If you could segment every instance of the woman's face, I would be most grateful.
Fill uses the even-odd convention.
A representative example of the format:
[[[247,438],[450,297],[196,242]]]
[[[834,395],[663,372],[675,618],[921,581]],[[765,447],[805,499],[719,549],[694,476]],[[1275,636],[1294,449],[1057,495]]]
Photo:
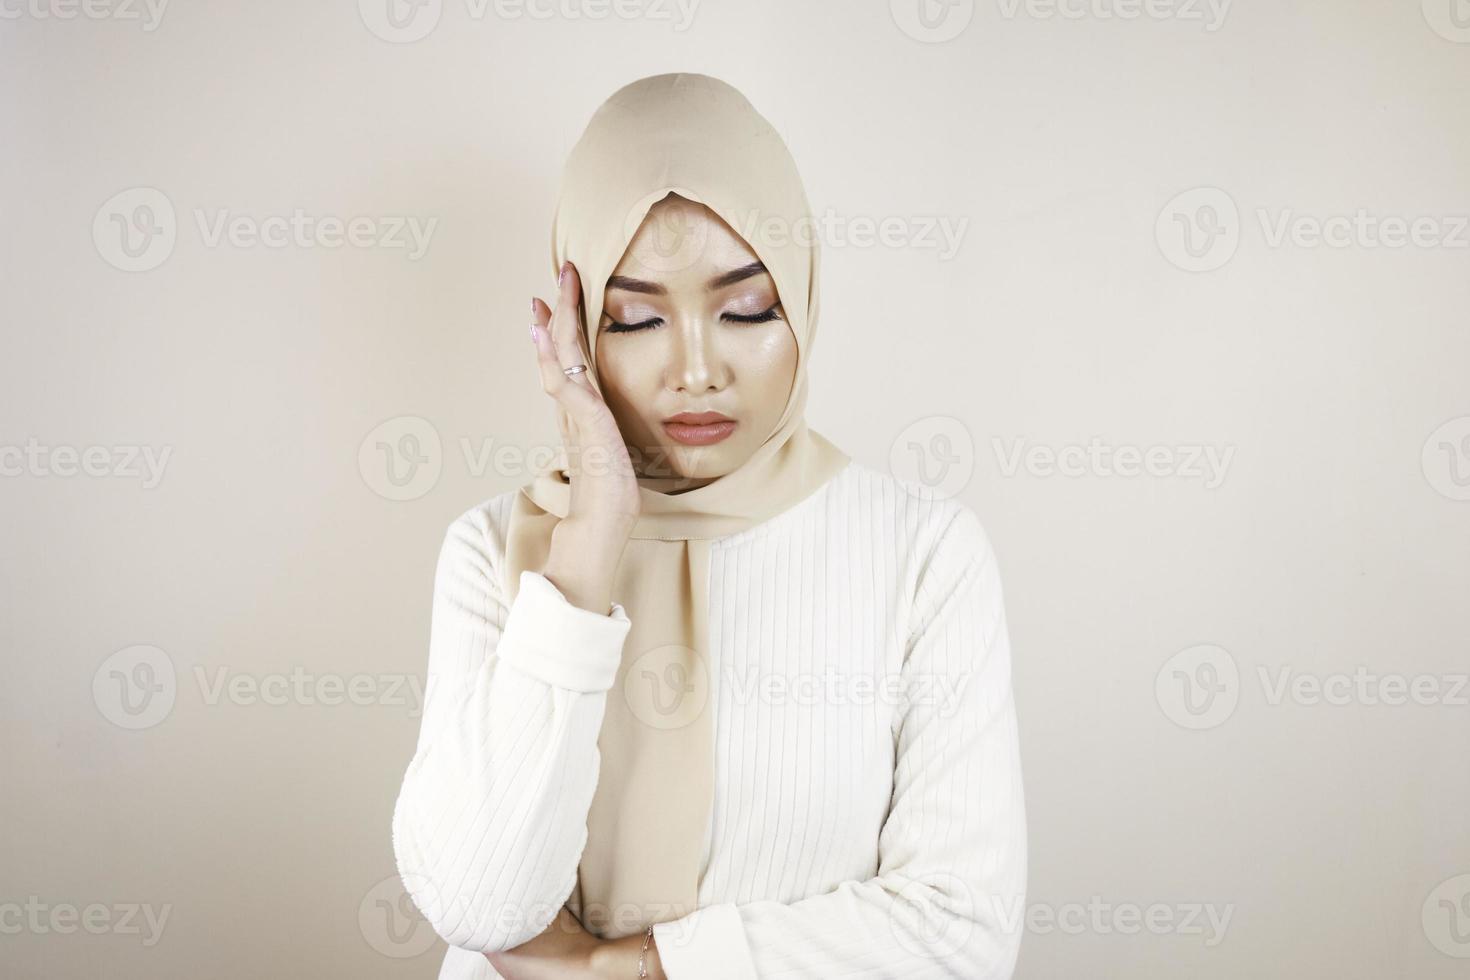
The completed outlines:
[[[652,207],[607,283],[595,359],[601,387],[640,475],[679,476],[693,489],[737,469],[764,442],[778,424],[796,375],[797,346],[771,277],[747,243],[707,207],[672,194]],[[674,416],[718,414],[734,424],[679,425]]]

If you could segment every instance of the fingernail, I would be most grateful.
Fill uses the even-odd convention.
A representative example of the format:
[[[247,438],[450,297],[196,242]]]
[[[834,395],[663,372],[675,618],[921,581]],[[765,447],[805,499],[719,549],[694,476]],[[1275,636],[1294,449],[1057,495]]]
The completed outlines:
[[[531,340],[534,345],[538,340],[537,330],[538,332],[538,325],[533,322],[530,326],[530,332]]]
[[[564,261],[560,268],[558,278],[558,284],[559,286],[564,284],[567,275],[568,267],[568,263]]]
[[[530,304],[533,317],[536,315],[537,311],[535,298],[533,297]]]

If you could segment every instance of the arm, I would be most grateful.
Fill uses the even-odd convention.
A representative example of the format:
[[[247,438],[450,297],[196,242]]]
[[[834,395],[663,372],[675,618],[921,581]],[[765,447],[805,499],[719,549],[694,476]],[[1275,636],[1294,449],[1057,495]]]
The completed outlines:
[[[663,969],[671,980],[745,980],[810,977],[885,977],[1002,980],[1011,976],[1021,942],[1026,871],[1026,831],[1008,640],[1000,580],[988,539],[974,513],[960,506],[921,573],[910,621],[909,647],[903,669],[906,690],[931,696],[911,699],[902,712],[897,738],[893,799],[878,841],[878,876],[864,881],[845,881],[832,891],[788,904],[772,901],[716,905],[654,927]]]
[[[553,924],[538,937],[512,950],[485,954],[497,973],[511,980],[567,980],[574,977],[604,980],[626,980],[639,976],[638,969],[641,957],[648,980],[668,980],[660,964],[656,943],[650,942],[645,956],[642,948],[644,935],[638,932],[612,941],[600,939],[585,929],[577,918],[564,906]]]
[[[545,575],[524,571],[514,604],[504,603],[482,513],[471,511],[450,525],[435,574],[428,680],[421,732],[392,817],[395,857],[407,891],[436,932],[450,944],[481,952],[509,949],[537,936],[550,924],[572,891],[586,835],[586,818],[598,774],[597,736],[630,623],[621,604],[605,616],[570,604]]]

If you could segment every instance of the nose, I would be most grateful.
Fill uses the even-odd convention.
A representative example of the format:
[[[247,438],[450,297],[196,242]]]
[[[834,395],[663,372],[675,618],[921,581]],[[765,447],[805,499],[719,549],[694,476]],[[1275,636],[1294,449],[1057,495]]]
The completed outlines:
[[[690,317],[674,330],[673,347],[668,368],[668,386],[671,390],[685,394],[702,394],[721,390],[730,383],[730,366],[720,350],[714,329],[701,317]]]

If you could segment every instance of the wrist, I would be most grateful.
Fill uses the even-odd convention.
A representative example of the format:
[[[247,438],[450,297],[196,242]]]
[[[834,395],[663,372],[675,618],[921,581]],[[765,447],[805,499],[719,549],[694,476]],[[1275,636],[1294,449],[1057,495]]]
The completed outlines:
[[[628,980],[637,976],[636,963],[630,967],[627,962],[619,941],[600,940],[591,948],[588,962],[589,976],[598,980]]]
[[[643,951],[644,933],[640,932],[620,939],[599,941],[591,950],[588,963],[590,975],[599,980],[637,980],[639,973],[639,958]],[[656,940],[650,939],[644,962],[648,980],[667,980],[657,956]]]
[[[636,518],[620,516],[594,517],[573,515],[559,520],[552,532],[552,540],[564,540],[595,555],[610,556],[615,560],[622,552],[636,524]]]
[[[571,603],[602,615],[610,614],[612,583],[627,540],[626,534],[599,523],[596,527],[571,519],[560,521],[553,531],[550,550],[541,572]]]

